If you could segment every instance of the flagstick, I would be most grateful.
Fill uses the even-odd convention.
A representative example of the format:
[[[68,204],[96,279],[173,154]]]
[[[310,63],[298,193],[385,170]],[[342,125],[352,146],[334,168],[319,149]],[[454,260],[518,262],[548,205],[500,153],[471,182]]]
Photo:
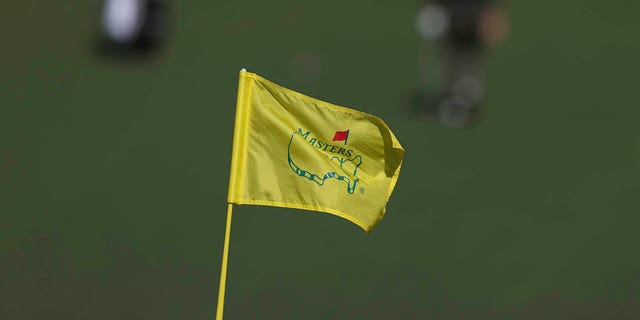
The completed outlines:
[[[217,309],[216,320],[222,320],[223,318],[224,301],[226,285],[226,276],[227,272],[228,256],[230,237],[231,226],[232,216],[232,209],[233,207],[231,203],[228,203],[227,219],[226,226],[224,246],[223,253],[221,270],[219,291]]]

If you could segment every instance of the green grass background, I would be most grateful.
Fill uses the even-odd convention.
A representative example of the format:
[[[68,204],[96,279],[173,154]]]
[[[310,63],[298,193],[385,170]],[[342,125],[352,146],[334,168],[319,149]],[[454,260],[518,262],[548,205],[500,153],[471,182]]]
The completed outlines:
[[[368,237],[355,225],[331,215],[278,208],[239,206],[234,212],[225,319],[640,319],[640,259],[636,251],[639,242],[640,138],[637,78],[640,43],[636,38],[638,2],[579,0],[510,2],[512,26],[510,41],[490,55],[487,112],[478,126],[465,130],[449,130],[413,117],[401,108],[405,94],[420,85],[419,62],[423,46],[414,30],[416,1],[174,1],[170,44],[161,55],[145,62],[103,60],[91,53],[96,30],[97,1],[19,1],[0,4],[0,319],[212,319],[215,312],[226,210],[226,199],[238,71],[243,67],[305,94],[372,113],[385,119],[407,150],[402,172],[384,220]],[[312,83],[297,81],[291,74],[291,60],[300,52],[315,52],[324,72]]]

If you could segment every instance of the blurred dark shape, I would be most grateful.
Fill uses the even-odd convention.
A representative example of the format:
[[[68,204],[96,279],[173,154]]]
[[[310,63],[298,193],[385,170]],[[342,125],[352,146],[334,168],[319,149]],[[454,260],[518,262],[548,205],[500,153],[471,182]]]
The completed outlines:
[[[103,55],[122,58],[131,57],[145,57],[157,51],[166,41],[168,34],[168,25],[169,7],[166,0],[103,0],[100,16],[100,37],[98,43],[98,52]]]
[[[302,83],[314,83],[322,75],[323,67],[319,56],[315,52],[309,51],[305,51],[301,52],[297,52],[290,61],[290,73],[293,80]]]
[[[419,10],[416,19],[416,29],[428,44],[433,44],[437,55],[443,59],[444,71],[441,87],[425,91],[415,92],[410,102],[413,109],[431,119],[435,119],[449,127],[462,127],[471,124],[477,117],[484,101],[485,85],[485,72],[486,50],[489,46],[498,44],[505,39],[508,31],[508,20],[503,6],[499,1],[485,0],[426,0]]]

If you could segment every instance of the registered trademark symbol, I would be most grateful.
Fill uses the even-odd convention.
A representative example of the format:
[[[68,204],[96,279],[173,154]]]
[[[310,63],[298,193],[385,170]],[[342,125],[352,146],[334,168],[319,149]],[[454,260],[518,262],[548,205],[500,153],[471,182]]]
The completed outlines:
[[[360,193],[363,193],[363,195],[365,191],[363,187],[360,187],[359,189]]]

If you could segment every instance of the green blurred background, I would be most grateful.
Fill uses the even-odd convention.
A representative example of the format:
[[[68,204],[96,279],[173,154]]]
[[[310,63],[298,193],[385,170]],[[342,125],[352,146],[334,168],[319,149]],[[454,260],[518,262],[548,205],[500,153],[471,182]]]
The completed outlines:
[[[424,46],[413,28],[418,1],[173,1],[171,41],[161,54],[147,61],[117,61],[99,58],[91,50],[97,30],[97,1],[47,1],[25,0],[0,4],[0,292],[0,319],[212,319],[215,313],[226,211],[226,197],[238,71],[242,67],[305,94],[372,113],[386,120],[406,149],[404,166],[384,220],[368,237],[355,225],[331,215],[278,208],[239,206],[234,212],[225,313],[225,319],[640,319],[640,258],[637,253],[639,216],[640,136],[636,81],[640,44],[637,40],[639,2],[567,1],[511,1],[511,37],[490,56],[487,111],[480,124],[468,130],[450,130],[413,117],[402,108],[405,95],[422,84],[418,70]],[[310,59],[321,69],[313,81],[304,81],[297,61]]]

